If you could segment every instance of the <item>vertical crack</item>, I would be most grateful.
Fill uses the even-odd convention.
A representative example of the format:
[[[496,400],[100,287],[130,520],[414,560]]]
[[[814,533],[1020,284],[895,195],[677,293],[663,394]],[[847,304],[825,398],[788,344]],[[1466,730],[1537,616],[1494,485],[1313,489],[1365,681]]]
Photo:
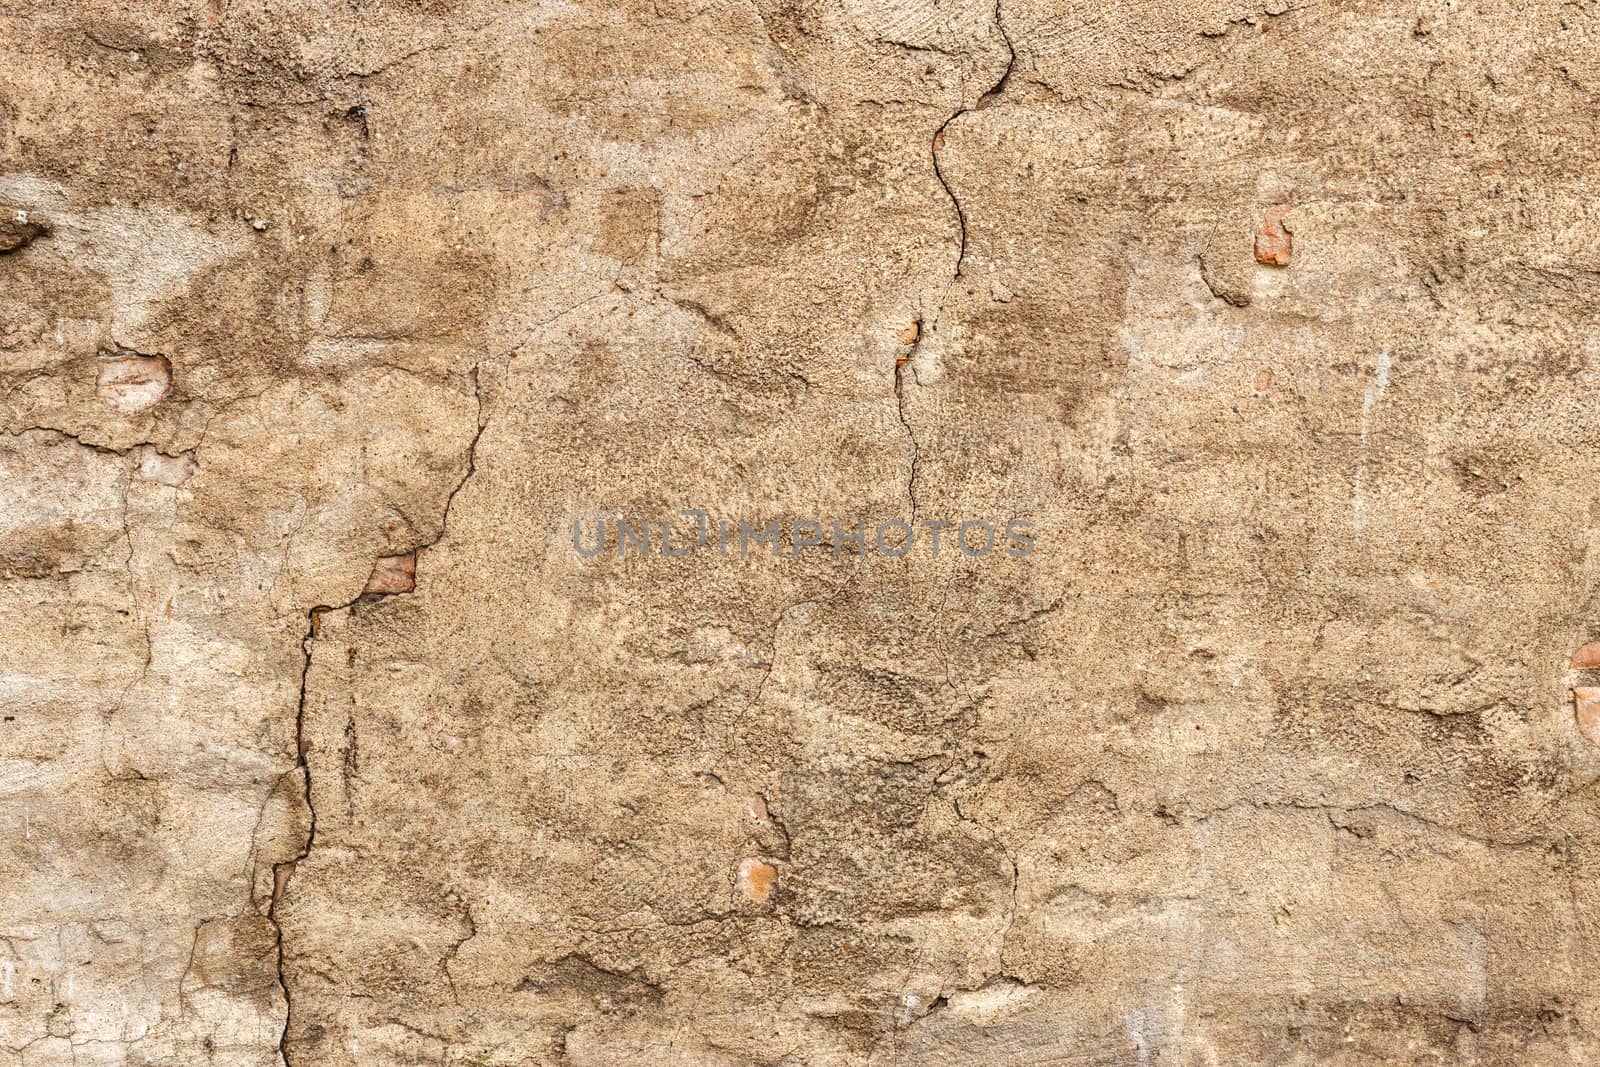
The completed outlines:
[[[1009,864],[1011,873],[1009,894],[1010,900],[1005,926],[1000,935],[997,949],[998,969],[993,977],[1008,977],[1005,967],[1005,955],[1008,942],[1017,919],[1020,870],[1017,852],[1008,846],[994,828],[964,813],[958,797],[951,802],[957,817],[982,831],[999,848]]]
[[[969,239],[968,223],[965,209],[949,180],[940,161],[939,153],[944,144],[947,130],[955,121],[970,111],[986,109],[1005,91],[1016,65],[1016,50],[1002,19],[1000,0],[995,0],[994,24],[1004,43],[1008,54],[1006,66],[992,86],[982,94],[972,108],[962,107],[947,117],[934,133],[931,143],[931,160],[936,177],[955,210],[959,233],[958,253],[952,278],[945,288],[945,297],[955,281],[963,277]],[[920,445],[905,411],[904,374],[928,329],[937,323],[945,299],[942,295],[933,315],[933,323],[926,326],[922,317],[915,322],[916,335],[907,353],[896,360],[894,371],[894,388],[898,417],[911,447],[910,468],[906,492],[911,505],[911,527],[915,527],[918,509],[917,487],[919,474]]]
[[[430,541],[416,546],[410,551],[417,552],[436,546],[443,538],[447,530],[451,509],[457,496],[476,473],[476,453],[482,437],[488,425],[488,420],[485,415],[480,377],[481,363],[473,366],[468,375],[474,394],[477,410],[475,433],[467,448],[467,468],[446,499],[438,535]]]
[[[273,886],[266,916],[274,931],[277,979],[285,1002],[284,1025],[278,1043],[280,1058],[285,1067],[292,1067],[288,1046],[293,1016],[293,998],[284,968],[285,959],[283,929],[278,917],[278,908],[284,891],[298,864],[308,857],[316,840],[317,815],[314,803],[305,729],[306,698],[312,659],[312,644],[317,636],[323,613],[350,609],[366,598],[364,594],[338,606],[318,605],[309,609],[307,628],[301,640],[302,666],[295,722],[296,770],[300,773],[308,825],[304,842],[296,856],[273,864]],[[412,553],[436,545],[445,535],[451,508],[457,496],[476,472],[476,451],[489,421],[485,416],[478,363],[468,373],[477,406],[476,428],[467,450],[467,468],[446,499],[438,535],[430,541],[414,548]]]
[[[311,644],[320,625],[321,612],[333,609],[318,605],[308,611],[308,628],[301,641],[303,660],[297,708],[295,733],[297,756],[295,766],[302,778],[304,801],[308,815],[307,835],[298,855],[273,865],[273,888],[266,916],[273,927],[277,954],[276,966],[279,985],[285,1001],[285,1019],[278,1045],[280,1056],[285,1067],[290,1065],[288,1042],[293,1012],[293,999],[284,970],[285,957],[282,926],[277,917],[277,910],[284,890],[298,863],[307,858],[315,841],[317,817],[313,801],[311,775],[307,757],[308,747],[304,733],[307,684],[312,658]]]
[[[1001,14],[1000,0],[996,0],[994,11],[994,26],[1003,39],[1008,52],[1008,62],[1003,72],[993,86],[983,94],[972,108],[962,107],[949,116],[937,129],[932,140],[931,154],[936,177],[954,206],[959,226],[959,249],[954,274],[957,279],[962,277],[968,242],[968,226],[964,208],[946,176],[939,159],[939,151],[943,145],[947,128],[969,111],[986,109],[1005,91],[1015,67],[1016,52],[1012,41],[1004,26]]]
[[[904,374],[921,343],[924,329],[923,319],[918,318],[914,325],[916,336],[906,354],[895,359],[893,389],[897,405],[897,416],[911,447],[910,468],[907,481],[907,493],[911,506],[910,524],[915,527],[918,508],[917,485],[919,471],[920,445],[906,414],[904,391]]]

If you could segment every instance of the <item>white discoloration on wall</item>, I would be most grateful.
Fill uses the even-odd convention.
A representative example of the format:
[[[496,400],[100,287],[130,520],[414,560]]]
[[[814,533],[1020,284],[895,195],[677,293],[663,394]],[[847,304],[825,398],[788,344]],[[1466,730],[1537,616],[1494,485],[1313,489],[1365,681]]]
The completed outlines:
[[[48,238],[35,243],[34,253],[93,271],[104,279],[112,293],[110,342],[141,350],[149,317],[165,299],[178,296],[205,271],[248,246],[247,224],[215,223],[155,202],[136,205],[94,202],[88,190],[73,190],[24,173],[0,176],[0,198],[28,206],[48,220],[53,232]]]
[[[1359,531],[1364,528],[1366,521],[1366,485],[1369,449],[1369,434],[1372,415],[1385,393],[1392,365],[1391,353],[1387,348],[1380,351],[1372,380],[1364,389],[1359,432],[1359,455],[1353,499],[1351,523],[1353,528]]]

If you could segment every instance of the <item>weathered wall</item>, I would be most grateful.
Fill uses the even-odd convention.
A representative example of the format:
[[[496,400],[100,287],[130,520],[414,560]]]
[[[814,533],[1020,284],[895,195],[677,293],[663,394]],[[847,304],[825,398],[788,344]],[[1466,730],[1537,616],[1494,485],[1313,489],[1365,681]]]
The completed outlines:
[[[41,0],[0,9],[0,1024],[0,1067],[67,1064],[357,1065],[1588,1064],[1600,1060],[1600,753],[1580,728],[1571,690],[1600,684],[1572,653],[1600,634],[1600,157],[1600,9],[1590,2],[1026,0],[311,0]],[[1029,521],[1034,552],[880,554],[825,544],[791,555],[579,556],[570,523],[619,513],[656,522],[688,507],[735,521]],[[1599,741],[1600,688],[1580,717]]]

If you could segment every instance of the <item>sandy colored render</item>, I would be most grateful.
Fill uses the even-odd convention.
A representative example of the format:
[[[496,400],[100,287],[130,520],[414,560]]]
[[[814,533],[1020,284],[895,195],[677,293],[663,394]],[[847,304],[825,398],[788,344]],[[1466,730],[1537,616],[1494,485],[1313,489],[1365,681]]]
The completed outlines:
[[[1600,4],[1562,0],[12,0],[0,18],[0,1067],[865,1067],[1593,1065],[1600,1047]],[[777,523],[782,554],[718,550],[721,522]],[[929,551],[927,523],[998,528],[991,552]],[[651,554],[619,550],[618,518],[650,526]],[[903,556],[871,543],[883,523],[919,538]]]

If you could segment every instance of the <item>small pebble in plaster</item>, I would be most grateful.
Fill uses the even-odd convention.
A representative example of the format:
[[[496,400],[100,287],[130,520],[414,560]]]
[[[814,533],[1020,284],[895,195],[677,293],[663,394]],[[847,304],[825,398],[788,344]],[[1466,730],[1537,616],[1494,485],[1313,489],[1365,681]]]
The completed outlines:
[[[138,414],[149,410],[169,394],[172,383],[172,364],[165,356],[120,351],[100,356],[95,395],[114,410],[122,414]]]
[[[1268,207],[1263,225],[1255,236],[1254,255],[1257,262],[1268,266],[1283,267],[1289,266],[1292,250],[1292,237],[1283,222],[1290,209],[1288,204]]]

